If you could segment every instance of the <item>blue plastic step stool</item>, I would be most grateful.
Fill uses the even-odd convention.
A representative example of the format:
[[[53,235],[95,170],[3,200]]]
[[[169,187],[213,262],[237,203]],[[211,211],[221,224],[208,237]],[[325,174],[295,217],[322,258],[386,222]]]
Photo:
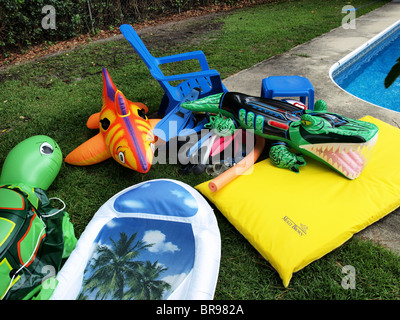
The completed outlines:
[[[306,99],[308,96],[308,108],[313,110],[314,106],[314,89],[311,83],[307,78],[299,76],[270,76],[262,80],[261,97],[267,98],[282,97],[299,97],[302,103],[306,104]]]

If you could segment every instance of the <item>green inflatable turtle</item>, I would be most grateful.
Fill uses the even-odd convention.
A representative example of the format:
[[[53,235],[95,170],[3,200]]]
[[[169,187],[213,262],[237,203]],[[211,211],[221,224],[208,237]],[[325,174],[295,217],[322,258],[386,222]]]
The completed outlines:
[[[58,174],[62,163],[62,153],[60,148],[54,140],[44,135],[37,135],[29,138],[21,142],[10,151],[3,165],[0,178],[0,298],[13,300],[30,299],[47,299],[46,294],[52,292],[56,285],[55,275],[59,270],[63,259],[69,256],[77,241],[68,213],[63,209],[55,209],[45,193]]]

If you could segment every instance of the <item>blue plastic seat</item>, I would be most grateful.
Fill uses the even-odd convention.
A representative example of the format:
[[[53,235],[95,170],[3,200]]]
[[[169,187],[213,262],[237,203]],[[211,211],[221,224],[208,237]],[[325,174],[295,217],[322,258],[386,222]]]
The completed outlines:
[[[227,91],[221,80],[220,74],[215,70],[210,69],[203,51],[196,51],[157,58],[152,56],[136,32],[131,25],[124,24],[120,26],[120,30],[126,39],[133,47],[148,67],[152,76],[160,83],[165,92],[158,111],[159,115],[163,115],[168,113],[179,103],[185,99],[185,97],[191,93],[192,89],[196,88],[200,88],[200,98],[210,95]],[[159,66],[164,64],[188,60],[197,60],[200,64],[201,71],[165,76]],[[175,85],[170,83],[176,81],[182,81]]]
[[[314,106],[314,89],[311,83],[307,78],[299,76],[293,75],[295,76],[271,76],[263,79],[262,82],[261,93],[261,97],[267,98],[282,97],[299,97],[301,102],[306,105],[306,100],[308,97],[308,108],[313,110]]]

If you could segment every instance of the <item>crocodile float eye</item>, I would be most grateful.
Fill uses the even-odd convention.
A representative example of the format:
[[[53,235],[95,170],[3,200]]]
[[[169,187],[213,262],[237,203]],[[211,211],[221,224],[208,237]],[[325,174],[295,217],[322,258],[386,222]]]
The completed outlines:
[[[40,153],[43,155],[48,155],[52,154],[54,150],[52,146],[47,142],[45,142],[40,145]]]
[[[118,154],[118,157],[121,163],[125,164],[125,156],[124,152],[120,151]]]
[[[315,125],[317,121],[316,120],[314,117],[308,114],[304,114],[303,116],[302,114],[301,121],[302,125],[307,127],[310,126]]]

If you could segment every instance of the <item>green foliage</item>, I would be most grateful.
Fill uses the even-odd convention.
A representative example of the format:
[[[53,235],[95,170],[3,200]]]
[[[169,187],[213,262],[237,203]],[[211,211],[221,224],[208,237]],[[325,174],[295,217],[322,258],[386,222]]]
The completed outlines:
[[[38,0],[34,1],[22,0],[0,0],[0,51],[4,56],[9,50],[17,48],[21,50],[28,48],[32,45],[50,41],[54,42],[69,39],[75,36],[88,33],[95,33],[101,30],[108,30],[123,23],[132,23],[175,13],[195,8],[215,4],[227,4],[240,3],[244,0],[227,0],[221,1],[199,0],[147,0],[143,1],[131,0],[119,0],[115,1],[99,0]],[[56,14],[56,29],[44,29],[41,24],[47,13],[42,13],[42,8],[47,5],[53,6]]]
[[[83,0],[39,0],[35,1],[15,0],[0,0],[0,50],[5,51],[10,48],[16,47],[25,48],[37,43],[47,41],[64,40],[86,31],[80,17],[84,15],[81,4]],[[46,29],[42,28],[42,19],[46,17],[46,13],[42,13],[42,8],[46,5],[50,5],[54,7],[56,11],[56,29]]]

